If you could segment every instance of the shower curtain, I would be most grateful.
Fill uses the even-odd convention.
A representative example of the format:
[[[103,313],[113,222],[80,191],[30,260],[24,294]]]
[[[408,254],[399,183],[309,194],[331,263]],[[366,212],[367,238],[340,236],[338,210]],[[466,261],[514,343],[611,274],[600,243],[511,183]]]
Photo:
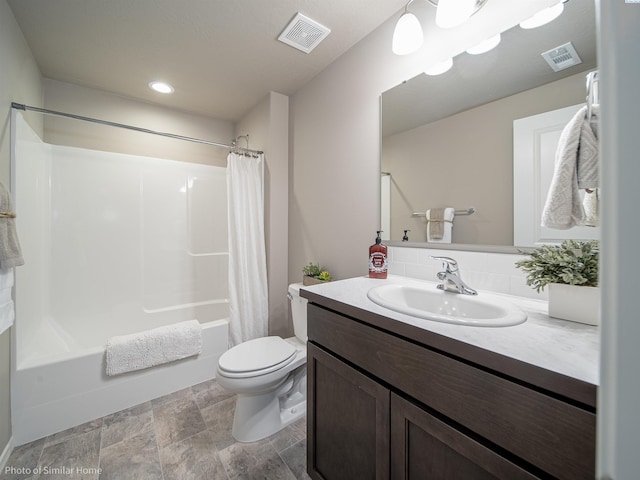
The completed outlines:
[[[266,253],[264,233],[264,206],[262,176],[264,157],[262,153],[256,157],[234,153],[229,153],[227,167],[229,263],[229,296],[230,318],[229,329],[230,347],[254,338],[266,336],[268,332],[268,291],[266,265]]]

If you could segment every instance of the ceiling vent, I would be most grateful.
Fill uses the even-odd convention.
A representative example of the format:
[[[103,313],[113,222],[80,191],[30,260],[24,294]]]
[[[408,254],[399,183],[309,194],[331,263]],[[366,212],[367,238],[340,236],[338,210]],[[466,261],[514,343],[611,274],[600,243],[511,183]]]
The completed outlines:
[[[315,21],[299,13],[297,13],[278,38],[278,40],[306,53],[310,53],[331,31],[331,30]]]
[[[555,72],[557,72],[578,64],[582,63],[581,59],[574,48],[570,41],[566,44],[559,46],[541,54],[542,56]]]

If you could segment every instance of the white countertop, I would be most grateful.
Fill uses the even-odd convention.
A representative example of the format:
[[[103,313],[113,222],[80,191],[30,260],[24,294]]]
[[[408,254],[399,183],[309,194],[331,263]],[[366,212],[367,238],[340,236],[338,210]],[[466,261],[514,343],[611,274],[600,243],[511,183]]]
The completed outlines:
[[[599,329],[596,327],[553,318],[547,315],[547,302],[488,292],[478,291],[479,295],[498,296],[515,304],[527,313],[527,321],[519,325],[506,327],[476,327],[443,323],[405,315],[377,305],[367,298],[367,292],[372,288],[387,283],[418,286],[436,289],[437,283],[391,275],[385,280],[360,277],[303,287],[303,289],[353,307],[370,312],[508,357],[595,385],[599,385]]]

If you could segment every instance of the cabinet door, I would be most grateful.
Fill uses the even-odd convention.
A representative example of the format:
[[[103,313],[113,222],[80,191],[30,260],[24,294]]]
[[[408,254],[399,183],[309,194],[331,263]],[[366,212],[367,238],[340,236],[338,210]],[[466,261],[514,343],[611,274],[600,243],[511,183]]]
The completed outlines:
[[[344,480],[381,480],[389,478],[389,390],[309,342],[307,360],[308,382],[307,415],[308,445],[307,466],[309,475],[314,479]]]
[[[485,480],[513,480],[538,478],[505,459],[496,453],[425,411],[395,394],[391,394],[391,479],[396,480],[441,480],[462,479]]]

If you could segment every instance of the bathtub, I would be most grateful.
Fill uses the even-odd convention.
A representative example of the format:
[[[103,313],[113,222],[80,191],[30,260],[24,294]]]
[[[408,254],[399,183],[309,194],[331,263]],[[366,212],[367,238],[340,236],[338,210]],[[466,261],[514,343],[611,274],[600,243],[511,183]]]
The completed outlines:
[[[12,340],[12,427],[15,444],[19,445],[213,378],[219,356],[228,348],[228,270],[226,168],[46,144],[29,127],[19,114],[12,130],[12,169],[15,173],[14,188],[17,223],[25,264],[16,269],[15,292],[16,317]],[[112,377],[106,377],[105,349],[107,338],[144,331],[197,318],[203,327],[203,351],[199,356],[148,369]]]
[[[86,346],[98,338],[73,338],[66,332],[62,332],[56,322],[45,322],[32,338],[24,358],[18,361],[12,380],[12,412],[13,440],[15,445],[23,444],[202,382],[214,377],[219,356],[228,349],[228,318],[221,318],[202,322],[203,346],[201,355],[147,369],[110,377],[106,375],[105,351],[106,337],[97,346]],[[159,326],[158,318],[146,318],[129,328],[130,332],[147,330]],[[228,309],[226,305],[222,304],[213,309],[221,313]],[[116,331],[112,334],[120,335],[121,331]],[[144,320],[150,324],[144,326]]]

